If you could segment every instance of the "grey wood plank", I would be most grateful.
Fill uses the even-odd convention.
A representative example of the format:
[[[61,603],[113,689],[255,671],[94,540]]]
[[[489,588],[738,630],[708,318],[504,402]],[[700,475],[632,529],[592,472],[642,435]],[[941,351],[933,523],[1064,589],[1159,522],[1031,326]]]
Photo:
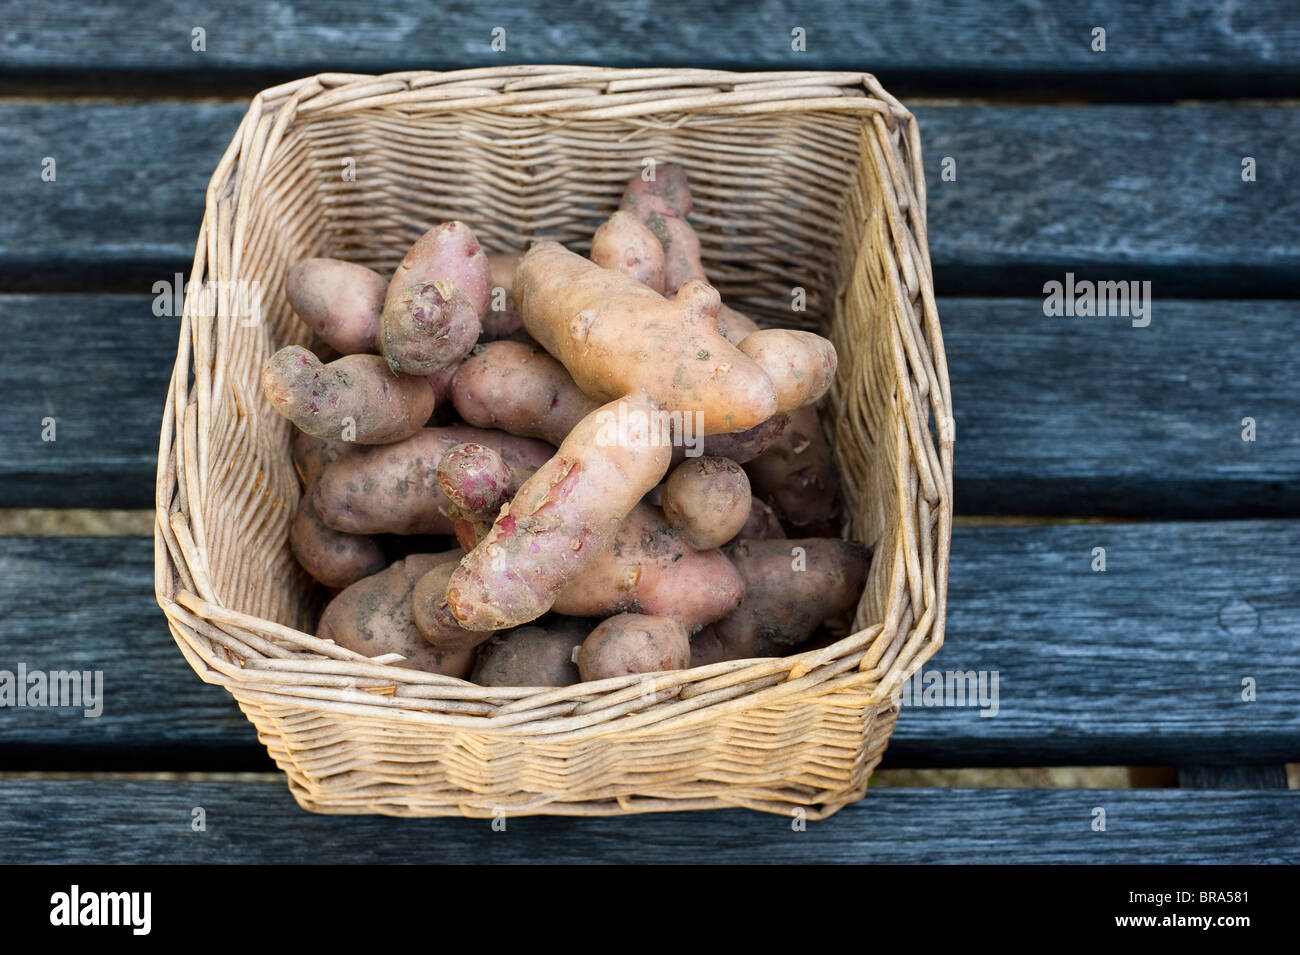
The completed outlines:
[[[1300,632],[1296,611],[1300,596],[1300,521],[1264,521],[957,528],[953,542],[946,644],[927,666],[941,674],[985,671],[990,694],[994,672],[999,677],[996,716],[982,717],[977,706],[929,706],[923,694],[903,709],[886,759],[890,765],[1024,765],[1026,761],[1059,765],[1289,762],[1300,756]],[[1093,572],[1095,548],[1105,548],[1106,571]]]
[[[0,66],[13,80],[169,81],[168,90],[187,79],[193,88],[276,79],[324,70],[365,72],[424,67],[453,68],[512,63],[574,62],[598,65],[871,70],[902,86],[960,91],[1060,89],[1129,96],[1279,94],[1294,90],[1300,69],[1300,30],[1286,0],[1266,0],[1241,6],[1224,0],[1097,0],[1084,4],[1042,4],[1026,0],[986,5],[950,0],[904,5],[877,0],[806,0],[794,7],[763,5],[752,8],[715,0],[687,3],[670,0],[558,0],[542,7],[502,4],[422,4],[409,0],[363,9],[340,0],[281,4],[270,10],[250,0],[235,0],[201,11],[181,0],[144,3],[111,2],[54,7],[16,5],[7,14],[7,35]],[[806,30],[806,49],[793,51],[790,32],[797,26]],[[1096,26],[1107,30],[1105,53],[1091,48]],[[492,29],[506,29],[506,49],[494,49]],[[193,30],[206,30],[204,51],[193,50]],[[436,36],[434,62],[419,52],[428,49]]]
[[[1300,138],[1300,110],[1283,106],[1212,106],[1000,107],[938,106],[919,108],[930,193],[930,239],[938,291],[943,295],[988,294],[1040,297],[1045,282],[1072,272],[1091,280],[1151,280],[1156,297],[1295,297],[1300,290],[1300,158],[1291,145]],[[0,166],[15,174],[0,178],[0,205],[11,211],[0,223],[0,290],[145,291],[191,263],[207,182],[244,111],[241,105],[173,103],[120,104],[0,104]],[[1242,156],[1255,157],[1257,182],[1240,181]],[[42,158],[59,162],[57,182],[40,180]],[[940,178],[944,156],[956,160],[956,182]]]
[[[0,295],[0,325],[5,329],[5,347],[0,372],[0,507],[152,507],[161,417],[177,346],[180,318],[154,316],[150,297],[119,295]]]
[[[1291,384],[1291,370],[1300,365],[1300,303],[1155,300],[1150,325],[1139,329],[1117,318],[1048,318],[1039,299],[940,299],[940,313],[950,365],[957,424],[957,506],[961,513],[1213,517],[1300,515],[1300,429],[1300,393]],[[0,506],[152,507],[159,422],[179,326],[177,318],[154,316],[150,296],[0,295],[0,321],[8,331],[7,351],[0,365]],[[1256,421],[1256,441],[1243,442],[1241,421],[1248,416]],[[42,441],[43,420],[54,417],[57,441]]]
[[[789,817],[738,810],[658,814],[608,818],[507,817],[504,831],[494,830],[490,820],[320,816],[301,811],[280,783],[0,779],[0,839],[8,861],[77,864],[273,863],[308,864],[472,863],[477,864],[588,863],[761,863],[1148,864],[1201,863],[1244,864],[1300,862],[1300,794],[1288,792],[1205,792],[1178,790],[873,789],[859,802],[798,832]],[[203,809],[204,831],[192,829],[196,808]],[[1104,832],[1092,826],[1104,810]]]
[[[100,714],[88,716],[85,697],[82,706],[0,709],[0,762],[7,769],[36,766],[68,768],[193,769],[274,768],[251,727],[225,689],[203,683],[188,665],[173,641],[153,594],[152,540],[143,538],[0,538],[0,669],[16,675],[20,664],[31,672],[84,671],[101,674]]]
[[[1129,318],[1045,317],[1041,299],[941,299],[939,304],[956,416],[956,500],[959,513],[1210,517],[1281,516],[1300,514],[1300,390],[1293,385],[1293,370],[1300,366],[1300,304],[1274,301],[1183,301],[1155,298],[1147,327],[1133,327]]]
[[[1266,764],[1253,766],[1209,765],[1186,765],[1178,768],[1178,785],[1185,789],[1234,790],[1289,789],[1285,764]]]
[[[947,644],[925,669],[964,674],[997,673],[997,716],[981,717],[977,706],[930,706],[924,692],[908,700],[886,758],[888,766],[933,766],[1300,762],[1300,523],[1280,521],[958,528],[954,537]],[[0,763],[15,769],[267,767],[252,730],[222,690],[200,683],[176,650],[151,593],[151,542],[137,538],[0,538],[0,670],[101,669],[104,680],[103,714],[87,720],[76,710],[10,709],[0,721]],[[1106,547],[1107,572],[1091,572],[1092,547]],[[1254,680],[1255,702],[1242,701],[1242,679]]]

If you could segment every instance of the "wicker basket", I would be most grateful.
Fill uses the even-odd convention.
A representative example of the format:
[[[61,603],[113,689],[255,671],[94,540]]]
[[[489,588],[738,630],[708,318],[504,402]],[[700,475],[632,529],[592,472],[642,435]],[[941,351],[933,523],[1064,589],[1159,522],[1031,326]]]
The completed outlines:
[[[163,423],[157,486],[156,592],[182,653],[204,681],[225,685],[253,723],[302,807],[316,812],[486,816],[540,813],[594,815],[736,806],[820,818],[861,797],[894,726],[901,683],[941,645],[951,528],[953,439],[950,395],[927,250],[924,183],[916,120],[869,75],[855,73],[741,73],[659,69],[620,70],[551,66],[369,76],[324,74],[259,93],[210,182]],[[260,367],[274,350],[309,338],[283,296],[283,275],[299,258],[330,254],[390,272],[413,240],[434,222],[465,220],[489,251],[519,250],[543,235],[581,251],[645,159],[681,162],[690,175],[706,267],[724,298],[761,321],[820,329],[838,348],[841,369],[821,416],[835,443],[848,506],[847,535],[874,548],[871,572],[849,635],[826,647],[784,658],[729,662],[642,678],[633,676],[555,689],[485,687],[365,658],[310,635],[326,595],[295,566],[286,536],[301,490],[288,452],[289,427],[261,396]],[[793,288],[805,289],[807,311],[791,310]]]

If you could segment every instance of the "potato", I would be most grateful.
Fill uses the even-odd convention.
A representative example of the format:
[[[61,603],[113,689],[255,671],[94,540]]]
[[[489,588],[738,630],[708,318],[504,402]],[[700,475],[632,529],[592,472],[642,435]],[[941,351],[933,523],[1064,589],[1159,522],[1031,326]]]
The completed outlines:
[[[554,449],[543,442],[465,426],[452,426],[439,428],[426,428],[402,442],[378,448],[352,448],[323,470],[314,495],[314,504],[323,522],[333,529],[356,534],[449,534],[453,532],[450,505],[437,483],[437,465],[448,449],[466,442],[480,443],[500,453],[513,473],[512,487],[517,487],[552,456]]]
[[[810,637],[822,622],[853,613],[862,594],[871,561],[867,549],[853,542],[824,538],[787,540],[740,540],[728,546],[724,551],[745,582],[746,595],[736,610],[713,627],[731,659],[783,655]]]
[[[463,548],[472,549],[488,532],[502,506],[509,501],[512,484],[517,489],[518,483],[513,481],[513,473],[501,455],[486,446],[474,443],[465,443],[451,447],[440,460],[437,469],[437,483],[449,502],[454,534]]]
[[[457,559],[440,564],[421,576],[411,592],[411,612],[416,626],[427,642],[436,649],[448,652],[456,652],[473,649],[492,637],[493,631],[471,631],[463,628],[448,608],[446,596],[449,581],[458,564]]]
[[[317,629],[318,637],[332,640],[340,646],[371,657],[398,652],[407,659],[399,665],[462,678],[468,675],[474,663],[473,651],[446,652],[438,650],[428,644],[417,628],[412,617],[411,593],[418,579],[437,565],[458,559],[462,551],[457,550],[438,554],[413,555],[395,563],[385,570],[351,585],[334,598],[326,608]]]
[[[763,453],[745,465],[755,494],[772,506],[786,529],[801,536],[827,536],[836,534],[835,520],[840,499],[840,485],[831,450],[823,434],[815,407],[805,406],[790,413],[788,425]]]
[[[598,228],[593,238],[590,259],[603,268],[618,270],[659,293],[664,293],[664,252],[656,236],[630,212],[621,209]]]
[[[698,416],[705,434],[741,431],[754,427],[778,412],[775,386],[762,368],[724,339],[715,326],[720,300],[715,289],[699,281],[686,284],[671,302],[620,272],[604,269],[548,240],[532,246],[516,273],[516,291],[526,328],[532,337],[565,366],[575,382],[590,398],[607,402],[640,390],[649,395],[658,410]]]
[[[291,306],[308,327],[330,346],[343,355],[378,352],[380,319],[388,283],[382,275],[361,265],[332,258],[309,258],[292,266],[286,275],[285,291]]]
[[[774,328],[754,332],[736,346],[763,368],[775,385],[778,397],[778,411],[784,413],[815,403],[830,389],[837,367],[837,354],[831,342],[823,337],[804,331]]]
[[[380,331],[381,351],[392,370],[425,377],[460,360],[477,343],[481,330],[481,321],[488,309],[491,285],[489,261],[469,228],[460,222],[447,222],[430,230],[413,245],[398,267],[388,287],[381,316]]]
[[[780,523],[774,510],[758,497],[751,497],[749,517],[734,538],[738,540],[754,540],[783,539],[787,536]]]
[[[494,428],[516,435],[541,439],[558,447],[580,421],[600,406],[579,389],[563,366],[539,347],[511,341],[499,341],[481,345],[459,365],[451,387],[451,399],[461,417],[469,424],[483,428]]]
[[[743,580],[719,550],[698,551],[690,547],[658,508],[640,502],[618,528],[611,543],[571,580],[555,600],[554,609],[559,613],[582,617],[603,616],[630,611],[643,614],[670,617],[679,621],[688,633],[733,611],[744,594]]]
[[[522,687],[537,686],[566,686],[580,682],[579,670],[573,660],[574,651],[583,643],[592,627],[588,621],[553,616],[540,625],[532,624],[494,635],[478,651],[478,658],[470,677],[471,681],[481,685]]]
[[[291,458],[303,486],[309,491],[313,488],[326,466],[331,463],[352,446],[349,442],[316,438],[296,428],[291,431],[290,440],[290,448]]]
[[[316,580],[327,587],[337,589],[347,587],[384,569],[387,563],[384,552],[378,541],[372,536],[347,534],[331,529],[322,522],[316,512],[310,494],[303,494],[290,527],[290,544],[292,552],[300,565]]]
[[[752,497],[748,478],[740,465],[726,458],[706,456],[688,459],[670,473],[664,487],[662,498],[663,513],[670,524],[678,528],[684,541],[696,550],[706,550],[721,546],[736,536],[749,517]]]
[[[582,682],[588,682],[632,674],[657,672],[683,669],[690,666],[691,652],[689,637],[680,623],[670,618],[633,614],[619,614],[600,623],[583,642],[577,658],[577,665]]]
[[[496,254],[489,253],[487,257],[490,271],[491,293],[488,308],[482,319],[481,341],[490,341],[511,338],[522,335],[522,322],[513,293],[513,279],[515,270],[522,259],[522,253]]]
[[[733,659],[727,647],[723,644],[714,627],[710,625],[705,627],[690,637],[690,667],[699,667]]]
[[[609,422],[644,417],[655,408],[647,395],[640,394],[613,402],[585,417],[563,442],[554,457],[529,478],[499,516],[490,533],[470,552],[454,575],[447,592],[448,602],[457,619],[470,630],[499,630],[529,622],[549,610],[562,590],[608,547],[624,518],[666,472],[671,452],[643,427],[630,427],[620,434]]]
[[[427,380],[393,373],[379,356],[355,354],[324,364],[311,352],[299,346],[289,346],[273,354],[264,365],[262,379],[264,393],[274,409],[310,435],[323,439],[354,441],[359,444],[376,445],[399,441],[420,431],[434,409],[434,394]]]

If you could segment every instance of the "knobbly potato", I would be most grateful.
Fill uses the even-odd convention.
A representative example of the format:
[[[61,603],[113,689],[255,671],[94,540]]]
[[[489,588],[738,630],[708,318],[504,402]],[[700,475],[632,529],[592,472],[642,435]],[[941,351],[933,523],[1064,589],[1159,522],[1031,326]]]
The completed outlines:
[[[663,250],[655,235],[630,212],[621,209],[597,229],[592,241],[590,259],[603,268],[616,269],[659,293],[664,293],[665,267]]]
[[[677,670],[689,667],[691,660],[691,645],[685,629],[675,619],[637,614],[619,614],[600,623],[584,641],[577,656],[577,665],[582,681],[587,682],[632,674]]]
[[[444,454],[437,467],[437,482],[449,503],[454,532],[462,548],[471,549],[487,534],[502,506],[509,501],[512,483],[516,487],[510,467],[501,456],[490,448],[476,443],[465,443],[453,447]]]
[[[419,578],[411,593],[411,612],[417,628],[428,643],[436,649],[448,652],[456,652],[473,649],[486,641],[493,635],[493,631],[471,631],[463,628],[448,608],[446,597],[448,584],[454,571],[458,565],[458,561],[452,560],[436,566]]]
[[[359,444],[376,445],[399,441],[416,433],[428,420],[434,408],[434,393],[426,379],[394,374],[379,356],[355,354],[324,364],[311,352],[299,346],[288,346],[273,354],[263,366],[263,391],[275,410],[308,434],[323,439],[354,441]]]

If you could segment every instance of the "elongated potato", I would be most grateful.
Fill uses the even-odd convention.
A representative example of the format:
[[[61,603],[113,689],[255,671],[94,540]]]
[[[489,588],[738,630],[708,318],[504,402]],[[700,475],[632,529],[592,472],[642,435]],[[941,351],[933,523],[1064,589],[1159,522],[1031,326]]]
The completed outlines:
[[[489,306],[491,283],[489,262],[470,229],[462,223],[453,221],[437,226],[417,240],[397,268],[387,290],[380,322],[380,343],[383,356],[394,371],[427,376],[460,360],[477,343],[481,330],[481,322]]]
[[[522,335],[522,322],[513,293],[513,279],[515,270],[523,257],[522,253],[488,253],[491,287],[488,309],[482,319],[481,341],[500,340]]]
[[[451,560],[435,567],[420,577],[411,593],[411,612],[417,628],[432,647],[447,652],[458,652],[475,648],[486,641],[493,635],[493,631],[470,631],[462,627],[448,607],[446,596],[448,584],[458,564],[458,560]]]
[[[557,447],[582,419],[600,406],[579,389],[563,366],[539,347],[512,341],[498,341],[481,345],[459,365],[451,387],[451,399],[461,417],[469,424],[483,428],[494,428],[516,435],[541,439]]]
[[[380,319],[388,282],[382,275],[362,265],[331,258],[309,258],[292,266],[286,277],[285,291],[291,306],[308,327],[342,355],[378,352]]]
[[[356,354],[323,365],[313,353],[299,346],[287,346],[269,358],[263,368],[263,391],[275,410],[310,435],[324,439],[354,441],[359,444],[376,445],[399,441],[416,433],[431,416],[434,406],[434,393],[425,379],[392,373],[379,356]]]
[[[490,640],[479,648],[477,661],[470,677],[471,681],[480,685],[521,687],[538,686],[566,686],[580,682],[579,670],[573,660],[574,651],[582,645],[593,626],[589,621],[553,616],[541,624],[530,624],[492,636]]]
[[[527,330],[551,355],[562,362],[582,391],[596,400],[606,401],[643,390],[661,410],[701,415],[704,435],[745,430],[764,422],[777,412],[777,392],[765,371],[720,335],[715,322],[720,302],[716,290],[700,282],[687,283],[671,302],[620,272],[602,268],[550,241],[535,243],[516,272],[516,291]]]
[[[553,609],[566,615],[588,617],[630,612],[678,619],[688,633],[733,611],[744,594],[744,582],[728,560],[718,549],[698,551],[690,547],[658,508],[640,502],[618,528],[611,543],[567,584],[555,601]]]
[[[705,550],[721,546],[737,535],[750,515],[752,497],[748,478],[740,465],[726,458],[706,456],[686,460],[669,474],[662,495],[663,512],[668,522],[679,530],[684,541],[696,550]]]
[[[665,473],[671,456],[670,448],[658,442],[647,422],[655,407],[648,395],[640,394],[614,401],[585,417],[562,443],[555,456],[526,481],[499,516],[491,532],[463,560],[448,588],[447,600],[457,619],[468,629],[497,631],[529,622],[548,610],[572,578],[592,563],[609,544],[627,515]]]
[[[456,445],[473,441],[499,452],[513,471],[512,488],[516,488],[553,455],[554,449],[544,442],[466,426],[426,428],[402,442],[375,448],[353,448],[325,468],[314,494],[314,505],[327,526],[353,534],[449,534],[453,532],[450,504],[437,483],[437,466],[443,455]]]
[[[461,678],[468,676],[474,661],[473,651],[442,652],[428,644],[413,621],[411,594],[418,580],[437,565],[458,559],[461,553],[457,550],[437,554],[413,555],[395,563],[385,570],[355,583],[336,596],[325,609],[317,629],[318,636],[370,657],[399,652],[407,659],[400,665]]]
[[[583,643],[577,658],[577,665],[582,681],[587,682],[632,674],[667,671],[688,668],[691,664],[691,650],[689,638],[679,622],[671,618],[632,614],[621,614],[605,620],[596,627]]]
[[[861,597],[870,563],[869,551],[857,543],[829,538],[811,538],[791,540],[740,540],[728,546],[724,551],[744,580],[747,594],[735,611],[713,626],[717,636],[731,659],[783,655],[810,638],[818,626],[828,620],[851,614]]]

